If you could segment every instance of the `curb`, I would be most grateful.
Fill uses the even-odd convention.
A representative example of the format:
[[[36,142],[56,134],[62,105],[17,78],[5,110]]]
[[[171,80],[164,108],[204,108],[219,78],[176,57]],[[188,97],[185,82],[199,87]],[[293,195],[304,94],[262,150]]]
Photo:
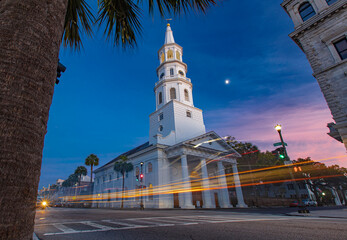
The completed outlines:
[[[285,215],[290,216],[294,216],[307,217],[311,217],[326,218],[330,218],[343,219],[347,219],[346,217],[341,217],[325,216],[314,216],[311,214],[304,214],[306,215],[302,214],[304,215],[294,214],[289,214],[285,213]]]
[[[40,240],[34,232],[33,234],[33,240]]]

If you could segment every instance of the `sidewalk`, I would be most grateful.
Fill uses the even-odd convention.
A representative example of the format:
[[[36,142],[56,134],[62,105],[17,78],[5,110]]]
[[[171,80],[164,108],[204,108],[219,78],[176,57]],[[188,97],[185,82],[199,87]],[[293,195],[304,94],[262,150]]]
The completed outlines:
[[[347,219],[347,208],[345,207],[340,208],[342,209],[334,209],[318,210],[310,209],[310,213],[298,213],[297,211],[295,212],[288,213],[285,215],[294,216],[301,216],[305,217],[306,216],[311,217],[330,218],[338,218]]]

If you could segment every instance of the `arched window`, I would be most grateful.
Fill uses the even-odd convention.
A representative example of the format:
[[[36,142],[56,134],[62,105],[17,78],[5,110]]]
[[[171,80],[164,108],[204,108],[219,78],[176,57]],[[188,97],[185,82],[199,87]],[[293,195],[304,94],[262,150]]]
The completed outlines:
[[[327,4],[330,5],[336,2],[338,0],[326,0]]]
[[[177,60],[181,60],[181,55],[179,51],[176,51],[176,58]]]
[[[165,61],[165,59],[164,52],[163,54],[162,52],[160,57],[161,63]]]
[[[310,18],[316,14],[312,6],[309,2],[306,2],[302,4],[299,8],[299,12],[302,19],[304,21],[308,20]]]
[[[152,171],[152,163],[148,163],[148,173],[151,173]]]
[[[168,50],[167,55],[167,59],[173,59],[173,51],[172,50]]]
[[[162,92],[159,92],[158,97],[158,103],[161,104],[162,102]]]
[[[178,73],[183,76],[184,76],[184,72],[180,70],[179,71]]]
[[[170,99],[176,99],[176,89],[175,88],[171,88],[170,91]]]
[[[140,170],[139,167],[136,167],[135,174],[136,172],[136,176],[138,176],[140,174]]]
[[[165,75],[165,73],[161,73],[160,78],[161,80]]]
[[[170,70],[170,76],[173,76],[174,74],[174,69],[172,67]]]
[[[184,90],[185,101],[189,101],[189,93],[187,89]]]

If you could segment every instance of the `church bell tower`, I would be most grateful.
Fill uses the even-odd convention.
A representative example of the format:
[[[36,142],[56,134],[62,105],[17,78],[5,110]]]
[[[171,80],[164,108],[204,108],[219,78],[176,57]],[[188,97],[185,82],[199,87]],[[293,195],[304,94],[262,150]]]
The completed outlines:
[[[194,107],[192,91],[193,86],[190,79],[186,77],[187,71],[187,66],[183,61],[183,48],[174,41],[173,33],[169,23],[167,25],[164,45],[159,49],[158,54],[160,64],[156,70],[158,78],[154,89],[156,100],[156,111],[150,115],[150,131],[149,142],[152,144],[157,144],[173,145],[205,133],[205,127],[203,119],[202,110]]]

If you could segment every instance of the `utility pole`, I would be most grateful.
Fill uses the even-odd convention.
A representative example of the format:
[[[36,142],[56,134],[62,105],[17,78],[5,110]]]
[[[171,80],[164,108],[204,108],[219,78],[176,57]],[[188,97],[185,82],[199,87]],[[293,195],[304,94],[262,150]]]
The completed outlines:
[[[289,165],[293,164],[293,161],[291,161],[287,153],[286,146],[286,145],[284,142],[281,131],[282,129],[281,125],[277,124],[275,127],[279,135],[283,149],[284,149],[285,161],[285,165]],[[293,182],[296,195],[298,201],[299,207],[301,207],[303,206],[302,201],[300,194],[298,185],[294,177],[292,170],[292,168],[289,168],[289,173],[291,178]],[[305,211],[307,211],[306,208]],[[300,213],[300,210],[299,211]]]
[[[141,163],[141,168],[140,179],[141,193],[140,200],[141,198],[140,202],[141,201],[140,205],[140,209],[143,210],[144,210],[143,199],[143,164],[145,163],[141,162],[140,165]]]

